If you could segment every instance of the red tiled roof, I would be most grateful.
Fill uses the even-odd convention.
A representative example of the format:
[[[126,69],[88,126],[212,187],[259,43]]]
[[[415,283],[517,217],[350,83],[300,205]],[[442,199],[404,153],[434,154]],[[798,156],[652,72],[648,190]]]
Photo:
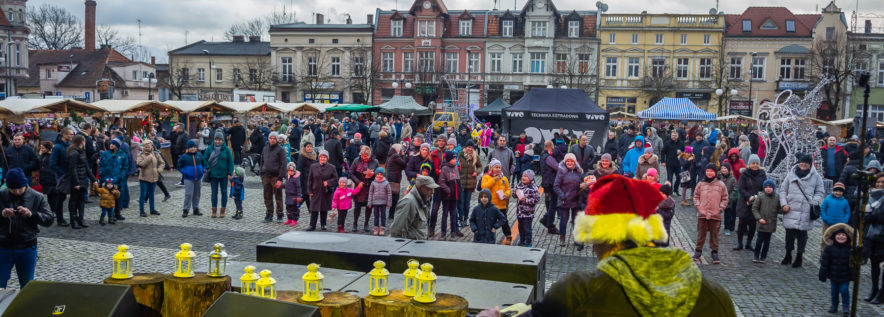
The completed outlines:
[[[798,15],[794,14],[788,9],[784,7],[749,7],[741,14],[730,14],[725,16],[726,27],[725,36],[756,36],[760,37],[779,36],[786,36],[805,37],[812,36],[812,31],[813,27],[820,18],[821,14],[804,14]],[[751,32],[743,32],[742,25],[742,20],[751,20],[752,29]],[[795,20],[795,32],[786,32],[786,20]],[[777,29],[761,29],[761,26],[770,20],[777,26]]]
[[[8,20],[5,14],[2,9],[1,7],[0,9],[0,26],[11,26],[11,24]]]
[[[29,51],[29,69],[30,77],[20,82],[18,86],[27,87],[39,87],[40,75],[40,65],[52,65],[67,64],[72,62],[77,65],[61,82],[55,85],[59,87],[94,87],[96,82],[103,77],[105,72],[109,70],[108,63],[129,63],[133,62],[115,50],[108,48],[94,50],[88,51],[82,49],[64,50],[35,50]]]

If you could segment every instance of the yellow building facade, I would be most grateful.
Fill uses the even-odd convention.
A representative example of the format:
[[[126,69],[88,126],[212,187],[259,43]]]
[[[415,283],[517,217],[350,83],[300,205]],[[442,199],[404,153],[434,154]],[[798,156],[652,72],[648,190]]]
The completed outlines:
[[[723,69],[720,62],[721,58],[722,37],[725,25],[722,15],[652,14],[602,14],[599,29],[599,93],[598,104],[610,112],[620,111],[634,113],[647,109],[663,97],[674,97],[689,98],[700,108],[713,113],[718,111],[718,97],[715,92],[721,82]]]

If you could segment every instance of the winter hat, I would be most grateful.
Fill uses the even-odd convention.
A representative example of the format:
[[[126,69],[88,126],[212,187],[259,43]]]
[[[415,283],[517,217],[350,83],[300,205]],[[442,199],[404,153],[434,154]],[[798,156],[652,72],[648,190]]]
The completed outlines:
[[[646,175],[647,176],[651,176],[656,177],[658,176],[658,172],[656,168],[651,168],[647,170]]]
[[[747,165],[751,165],[753,163],[761,163],[760,158],[755,154],[751,154],[747,163]]]
[[[354,134],[354,139],[360,139],[360,141],[362,136],[361,133],[358,133],[358,132]]]
[[[327,159],[329,155],[328,151],[323,149],[319,151],[319,156],[324,156],[322,155],[326,156]]]
[[[832,245],[834,242],[834,237],[837,233],[842,232],[847,234],[849,241],[853,240],[854,234],[854,229],[849,225],[845,223],[838,223],[827,228],[823,234],[823,240],[826,245]]]
[[[877,160],[872,159],[866,164],[865,169],[869,169],[874,168],[881,172],[882,168],[882,167],[879,161]]]
[[[577,162],[576,155],[572,153],[567,153],[569,154],[566,154],[563,160],[563,162],[569,160],[569,159],[574,161],[575,163]]]
[[[296,170],[296,164],[293,162],[289,162],[287,165],[287,170]]]
[[[644,153],[647,154],[654,154],[654,150],[653,147],[647,147],[644,149]]]
[[[535,178],[535,173],[532,169],[528,169],[524,171],[523,171],[522,175],[525,176],[530,177],[528,178],[533,180],[534,176]]]
[[[802,154],[798,154],[798,163],[803,163],[812,164],[813,162],[813,160],[811,156],[810,155]]]
[[[722,167],[728,168],[726,169],[730,172],[732,172],[732,165],[731,167],[730,163],[726,163],[726,162],[721,164],[721,168]]]
[[[608,153],[604,153],[603,155],[602,153],[601,160],[606,160],[611,161],[612,159],[611,155]]]
[[[278,137],[279,142],[285,142],[287,140],[287,136],[284,134],[279,134]]]
[[[493,158],[488,165],[488,169],[490,170],[494,168],[494,166],[499,165],[501,165],[501,163],[498,159],[494,158]]]
[[[835,191],[845,191],[846,188],[844,184],[840,182],[836,182],[833,186],[832,190]]]
[[[274,131],[269,134],[268,138],[276,138],[278,139],[279,134],[277,134],[279,133]],[[216,137],[217,139],[217,134]]]
[[[739,140],[739,141],[748,142],[749,140],[748,136],[746,135],[740,135]]]
[[[456,158],[456,155],[454,151],[445,151],[444,156],[444,161],[447,162],[451,160]]]
[[[706,165],[705,170],[710,170],[710,169],[716,172],[717,173],[719,169],[714,163],[710,163]]]
[[[195,140],[191,139],[192,140],[188,140],[186,144],[186,148],[196,148],[197,146],[197,144]],[[117,143],[119,143],[118,140]],[[113,141],[112,142],[113,144]]]
[[[386,175],[385,169],[383,167],[379,167],[377,168],[376,168],[374,172],[376,173],[374,174],[379,174]]]
[[[658,190],[648,182],[628,178],[618,175],[609,175],[599,179],[592,189],[592,194],[588,198],[585,214],[581,214],[576,218],[574,233],[575,241],[595,244],[599,243],[614,244],[629,241],[640,247],[645,246],[652,241],[666,241],[668,237],[663,224],[663,218],[655,212],[660,202],[664,199],[663,195],[649,194]]]
[[[693,151],[693,148],[690,146],[685,146],[685,151],[683,152],[687,153],[691,153],[692,155]]]
[[[115,138],[111,140],[111,144],[115,146],[119,149],[121,146],[121,142],[119,141],[120,140]],[[192,141],[194,140],[189,140]],[[195,145],[194,146],[195,148]]]
[[[464,148],[469,147],[473,147],[474,149],[475,145],[475,144],[473,140],[467,140],[464,146]]]
[[[670,196],[672,193],[672,186],[669,184],[665,184],[660,186],[659,191],[666,196]]]
[[[112,183],[114,182],[113,178],[106,178],[105,181],[107,183]]]
[[[241,167],[237,167],[234,169],[234,173],[236,177],[243,177],[245,176],[245,172],[244,168],[240,166]]]
[[[28,184],[27,178],[26,178],[24,173],[21,168],[13,168],[8,171],[6,178],[6,183],[8,188],[12,189],[16,189],[26,187]]]
[[[425,147],[427,150],[431,150],[431,145],[430,147],[429,143],[424,143],[422,144],[421,144],[420,148],[422,151]]]
[[[775,190],[776,190],[776,183],[771,179],[766,179],[763,183],[763,187],[761,188],[770,187]]]
[[[455,138],[449,138],[447,141],[447,145],[455,145],[456,147],[457,143],[457,142]]]

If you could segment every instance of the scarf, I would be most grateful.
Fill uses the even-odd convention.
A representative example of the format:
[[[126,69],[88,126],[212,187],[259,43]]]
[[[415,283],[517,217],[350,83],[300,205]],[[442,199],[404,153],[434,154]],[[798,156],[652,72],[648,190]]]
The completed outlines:
[[[795,169],[795,175],[799,178],[803,178],[807,176],[810,172],[810,169],[806,170],[806,171],[801,169],[800,167],[796,166]]]
[[[469,164],[475,166],[475,164],[477,160],[475,153],[469,154],[471,153],[466,153],[464,150],[463,155],[463,156],[467,162],[471,163]]]
[[[299,155],[303,156],[313,161],[316,161],[316,155],[315,151],[308,152],[302,147],[299,153]]]

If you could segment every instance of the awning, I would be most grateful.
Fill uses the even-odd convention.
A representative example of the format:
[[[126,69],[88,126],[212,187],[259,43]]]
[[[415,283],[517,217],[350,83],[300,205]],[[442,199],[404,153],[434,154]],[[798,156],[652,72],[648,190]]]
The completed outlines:
[[[347,105],[340,105],[335,107],[327,108],[326,111],[329,112],[337,111],[350,112],[376,112],[380,110],[380,107],[375,107],[366,105],[358,104],[351,104]]]
[[[291,112],[297,114],[317,114],[325,111],[324,110],[324,109],[310,103],[304,103],[295,107]]]
[[[139,111],[148,111],[152,110],[169,111],[182,111],[181,109],[164,102],[153,100],[124,100],[106,99],[91,103],[95,106],[112,113],[121,113]]]
[[[62,99],[6,99],[0,102],[0,114],[13,115],[23,115],[29,113],[44,113],[59,112],[67,113],[71,111],[76,111],[85,112],[89,111],[94,112],[105,112],[105,110],[90,104],[68,98]]]
[[[740,120],[753,121],[757,121],[757,119],[746,116],[740,115],[726,115],[728,116],[724,116],[716,118],[716,121],[733,121]]]
[[[618,111],[616,112],[610,113],[610,117],[629,117],[633,118],[637,115],[626,112]]]
[[[220,102],[219,104],[228,108],[235,109],[239,113],[243,113],[257,110],[259,112],[261,107],[268,104],[265,102]]]
[[[478,109],[473,112],[475,116],[500,116],[503,109],[510,106],[510,104],[506,103],[502,98],[498,98],[490,104],[482,108]]]
[[[195,112],[201,112],[224,111],[236,111],[236,109],[225,107],[213,100],[207,101],[166,101],[166,103],[182,110],[182,112],[188,113]]]
[[[410,96],[395,96],[390,100],[378,106],[381,108],[380,112],[384,113],[401,115],[403,114],[430,115],[434,112],[432,110],[419,104]]]
[[[274,108],[278,111],[283,113],[287,113],[290,112],[298,106],[300,104],[290,103],[275,102],[273,103],[267,103],[268,107]]]
[[[637,117],[644,119],[680,120],[699,121],[708,121],[715,120],[716,116],[699,108],[688,98],[675,98],[665,97],[649,109],[639,112]]]

